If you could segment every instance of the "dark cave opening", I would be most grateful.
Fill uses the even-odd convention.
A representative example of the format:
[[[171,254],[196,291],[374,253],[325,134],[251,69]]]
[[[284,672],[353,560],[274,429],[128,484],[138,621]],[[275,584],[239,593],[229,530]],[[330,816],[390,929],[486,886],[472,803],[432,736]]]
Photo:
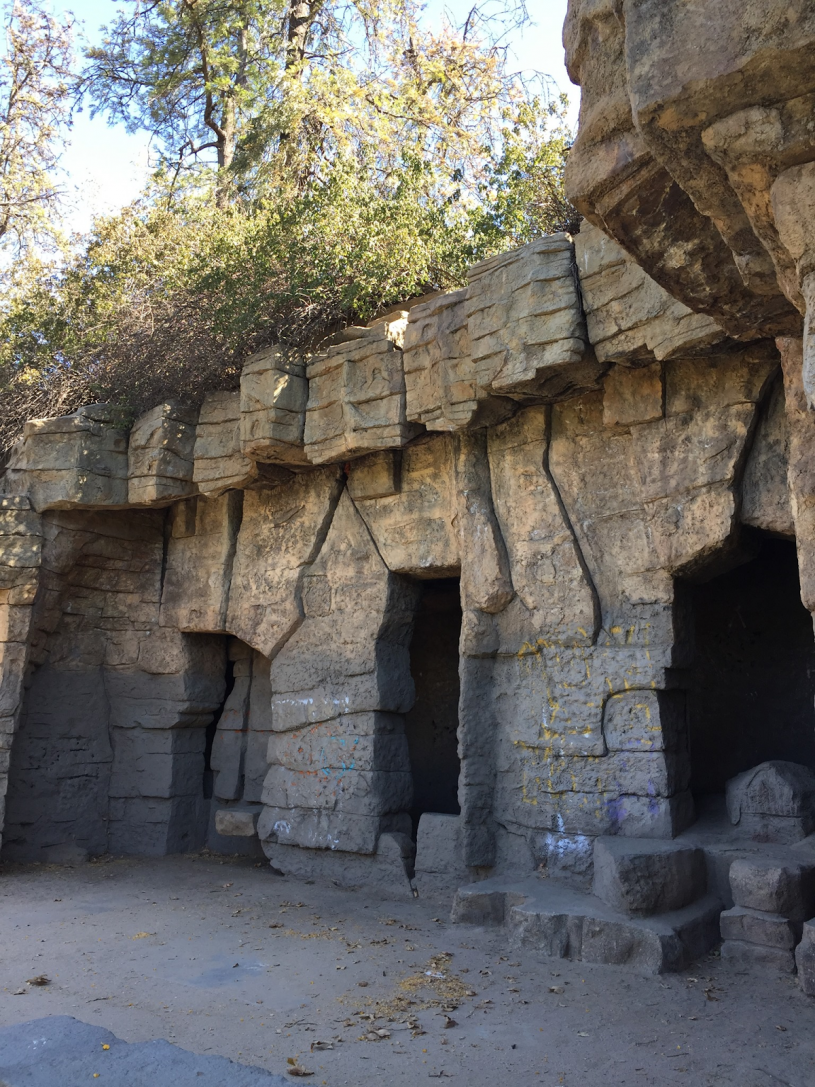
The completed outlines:
[[[795,543],[757,533],[752,540],[754,558],[702,584],[683,584],[694,645],[688,685],[688,716],[691,762],[691,789],[697,794],[723,793],[728,779],[768,759],[783,759],[815,767],[815,643],[811,616],[801,602]]]
[[[458,787],[460,764],[458,750],[459,648],[462,617],[459,578],[424,579],[420,583],[421,591],[410,649],[410,667],[416,693],[414,705],[404,718],[413,780],[413,805],[411,812],[414,836],[422,813],[459,814]]]

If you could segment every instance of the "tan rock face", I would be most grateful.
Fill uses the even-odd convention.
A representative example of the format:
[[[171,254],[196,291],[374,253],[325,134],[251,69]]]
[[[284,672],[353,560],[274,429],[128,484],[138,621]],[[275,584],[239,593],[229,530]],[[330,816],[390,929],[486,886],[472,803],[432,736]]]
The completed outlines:
[[[405,380],[401,350],[407,314],[398,314],[376,322],[370,328],[351,327],[341,334],[340,341],[308,364],[309,395],[305,426],[305,445],[307,458],[314,464],[343,461],[377,449],[399,448],[416,435],[418,428],[407,420],[405,408]]]
[[[255,355],[246,362],[241,373],[240,398],[240,450],[246,457],[258,461],[282,464],[308,464],[303,449],[304,426],[308,391],[304,361],[286,357],[278,348],[272,348]]]
[[[815,158],[815,142],[807,123],[811,112],[803,98],[813,91],[812,45],[815,38],[815,17],[807,0],[780,3],[698,0],[622,0],[571,0],[564,35],[570,74],[583,88],[579,136],[569,157],[567,186],[580,211],[617,240],[656,281],[696,312],[713,316],[730,334],[741,338],[797,332],[802,288],[795,275],[794,258],[781,234],[770,196],[774,181],[787,168]]]
[[[128,503],[134,505],[166,504],[194,493],[193,474],[193,458],[198,412],[169,401],[152,409],[138,419],[131,430],[128,446]]]
[[[123,506],[127,504],[127,439],[125,433],[114,426],[114,414],[106,405],[91,405],[80,409],[72,415],[54,419],[29,421],[25,426],[23,437],[14,450],[5,473],[4,485],[8,493],[28,494],[35,510]]]
[[[217,497],[232,488],[244,487],[255,481],[258,475],[257,464],[241,452],[241,394],[237,391],[211,393],[201,407],[195,441],[193,481],[202,495]]]
[[[337,469],[328,468],[296,477],[291,483],[272,490],[247,491],[244,497],[242,517],[229,584],[229,600],[226,624],[229,631],[270,658],[282,647],[303,619],[302,578],[323,544],[342,488]]]

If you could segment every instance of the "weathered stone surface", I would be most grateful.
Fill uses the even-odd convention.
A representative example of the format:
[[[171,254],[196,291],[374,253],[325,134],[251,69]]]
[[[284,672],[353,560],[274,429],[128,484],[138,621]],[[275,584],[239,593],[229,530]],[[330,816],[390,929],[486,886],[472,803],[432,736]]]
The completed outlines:
[[[580,893],[551,880],[505,880],[494,878],[458,889],[451,915],[454,921],[475,924],[503,924],[516,947],[550,956],[575,959],[586,962],[622,965],[646,973],[656,974],[679,969],[709,951],[718,940],[718,917],[721,904],[709,896],[686,908],[651,918],[632,918],[616,911],[595,897]]]
[[[740,826],[758,840],[767,841],[794,842],[808,835],[815,827],[815,774],[805,766],[783,761],[764,762],[727,782],[727,800],[728,814],[732,823]]]
[[[161,604],[161,625],[185,631],[215,632],[225,630],[230,584],[244,496],[240,491],[230,491],[217,497],[196,497],[174,505],[170,515],[170,535]]]
[[[166,504],[194,493],[193,476],[193,459],[198,412],[174,402],[167,402],[153,408],[138,419],[131,430],[128,445],[128,503],[132,505],[147,505]]]
[[[373,499],[390,497],[399,493],[401,489],[401,472],[402,456],[399,450],[384,450],[357,459],[349,463],[346,470],[349,495],[356,501],[367,501]]]
[[[245,456],[253,460],[278,464],[308,464],[303,449],[305,414],[308,397],[308,384],[305,374],[305,364],[302,360],[288,356],[279,348],[269,348],[254,355],[243,366],[240,384],[240,449]]]
[[[283,467],[266,466],[248,458],[241,450],[241,394],[238,390],[210,393],[201,406],[195,440],[193,482],[202,496],[217,497],[234,488],[244,488],[258,481],[270,487],[290,479],[290,473]]]
[[[301,879],[318,879],[328,881],[343,887],[372,887],[389,897],[405,900],[414,898],[406,870],[412,865],[414,849],[413,843],[407,834],[386,832],[379,836],[376,851],[366,855],[311,849],[297,849],[268,839],[264,839],[264,849],[272,866],[287,875]],[[259,833],[264,834],[263,816],[258,828]]]
[[[721,946],[721,961],[729,966],[740,971],[755,971],[763,973],[793,974],[795,970],[795,959],[792,950],[776,947],[771,947],[743,941],[727,939]]]
[[[514,404],[505,398],[489,398],[478,384],[476,371],[471,358],[467,308],[467,288],[459,291],[441,295],[411,309],[405,334],[404,355],[407,419],[423,424],[430,430],[458,430],[474,424],[492,421],[514,411]]]
[[[815,611],[815,458],[811,456],[812,443],[815,438],[815,415],[808,410],[802,375],[803,345],[800,339],[784,338],[777,341],[782,363],[788,431],[788,467],[787,472],[790,502],[795,531],[802,601],[809,611]]]
[[[303,612],[302,593],[304,574],[323,544],[340,495],[341,481],[337,469],[327,468],[295,477],[290,483],[271,490],[261,489],[246,492],[229,585],[229,598],[226,625],[230,631],[268,657],[272,657],[302,621]]]
[[[707,886],[704,855],[701,849],[650,841],[600,837],[595,841],[593,893],[611,906],[627,914],[648,916],[680,909],[704,896]]]
[[[233,809],[218,809],[215,815],[215,827],[218,834],[227,837],[253,837],[256,833],[257,828],[258,812],[254,811]]]
[[[413,442],[402,453],[399,490],[392,495],[358,501],[358,510],[367,525],[386,564],[391,571],[421,577],[455,576],[460,571],[459,537],[455,529],[456,507],[452,439],[445,435]],[[351,466],[350,479],[355,479],[356,467]],[[349,493],[353,496],[353,487],[349,484]]]
[[[609,751],[639,751],[672,749],[683,746],[686,715],[684,692],[675,690],[664,691],[652,690],[633,690],[611,695],[605,702],[603,717],[603,734]]]
[[[754,425],[756,407],[777,363],[765,348],[753,348],[738,354],[668,362],[664,370],[664,417],[632,426],[605,426],[603,419],[603,396],[593,392],[554,407],[549,466],[599,598],[605,635],[614,640],[627,630],[626,639],[651,644],[673,640],[673,630],[664,626],[673,596],[673,575],[691,570],[730,539],[737,506],[735,484],[743,450]],[[650,387],[651,376],[636,369],[631,376]]]
[[[815,996],[815,918],[804,923],[802,938],[795,951],[795,960],[800,986],[808,996]]]
[[[115,413],[107,405],[90,405],[81,408],[71,415],[52,419],[30,421],[25,424],[23,436],[12,452],[3,480],[6,493],[27,494],[35,510],[122,506],[128,502],[127,436],[115,426]]]
[[[564,35],[570,76],[583,87],[579,132],[567,164],[567,190],[581,212],[617,240],[656,281],[696,312],[710,314],[735,337],[794,333],[800,318],[783,293],[786,269],[777,260],[779,245],[767,213],[774,170],[761,153],[741,156],[741,184],[717,155],[716,144],[734,145],[732,138],[717,139],[710,129],[747,108],[790,99],[812,88],[806,57],[815,26],[803,0],[772,7],[729,0],[723,3],[640,0],[624,0],[623,4],[571,0]],[[771,126],[753,123],[749,128],[763,130],[759,144]],[[769,137],[776,151],[785,141]]]
[[[405,404],[405,381],[401,346],[408,314],[400,312],[378,320],[368,327],[350,327],[340,334],[337,342],[308,364],[309,395],[305,425],[305,450],[309,461],[314,464],[343,461],[377,449],[401,447],[417,434],[419,428],[407,420]]]
[[[470,269],[466,304],[471,357],[477,385],[499,396],[535,395],[552,400],[595,386],[603,370],[588,345],[574,271],[574,255],[570,237],[558,233],[511,252],[488,259]]]
[[[595,640],[599,618],[595,593],[584,567],[581,554],[548,469],[550,426],[549,409],[532,406],[505,423],[490,430],[488,439],[493,501],[509,563],[515,599],[510,601],[501,621],[501,652],[516,652],[542,638],[547,644],[588,645]]]
[[[425,812],[420,816],[416,844],[415,881],[420,897],[434,898],[439,897],[451,901],[458,887],[471,882],[472,876],[464,862],[461,838],[461,821],[459,816]]]
[[[735,940],[765,946],[792,950],[796,945],[800,937],[801,926],[781,915],[736,906],[723,912],[720,919],[720,929],[723,940]]]
[[[713,347],[726,339],[726,334],[711,317],[694,312],[673,297],[644,271],[621,246],[591,222],[584,221],[575,240],[575,254],[589,339],[600,362],[661,360],[709,352]]]
[[[742,523],[780,535],[794,537],[795,530],[788,486],[789,429],[785,407],[783,382],[776,382],[762,416],[748,458],[743,477],[741,519]]]
[[[811,866],[757,859],[738,859],[730,866],[730,886],[736,906],[781,916],[796,921],[804,921],[815,913],[815,869]]]
[[[387,769],[359,769],[344,756],[345,743],[354,735],[374,737],[376,743],[402,726],[398,716],[410,707],[414,696],[409,668],[408,647],[415,595],[413,588],[389,573],[350,497],[343,493],[321,552],[305,575],[303,589],[304,621],[276,656],[271,668],[273,737],[269,746],[270,769],[263,788],[264,812],[259,825],[260,839],[359,853],[374,853],[382,824],[383,817],[408,812],[412,790],[406,746],[401,757],[389,761]],[[332,721],[331,727],[314,733],[310,727]],[[321,765],[317,774],[312,759]]]

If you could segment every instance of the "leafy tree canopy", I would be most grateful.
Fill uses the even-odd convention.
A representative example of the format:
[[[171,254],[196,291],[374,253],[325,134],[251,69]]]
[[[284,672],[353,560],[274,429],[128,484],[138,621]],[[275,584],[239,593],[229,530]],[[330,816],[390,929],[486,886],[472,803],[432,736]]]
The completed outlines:
[[[121,213],[102,219],[63,262],[48,262],[37,252],[15,266],[0,303],[0,451],[15,439],[25,418],[64,413],[95,399],[119,403],[125,420],[169,396],[195,402],[211,389],[235,386],[246,354],[272,342],[308,352],[339,326],[367,321],[388,305],[464,283],[468,264],[557,230],[576,228],[575,212],[563,198],[562,171],[570,135],[564,121],[565,101],[548,99],[545,84],[528,83],[510,70],[500,36],[524,12],[505,8],[489,20],[476,8],[461,29],[427,30],[414,0],[269,0],[163,0],[128,2],[98,48],[90,49],[81,87],[96,109],[154,135],[160,152],[155,175],[145,195]]]

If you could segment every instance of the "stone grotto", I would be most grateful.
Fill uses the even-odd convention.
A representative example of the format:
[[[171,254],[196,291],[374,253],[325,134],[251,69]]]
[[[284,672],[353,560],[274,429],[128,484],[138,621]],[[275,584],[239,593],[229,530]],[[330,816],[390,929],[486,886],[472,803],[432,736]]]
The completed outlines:
[[[457,920],[506,925],[519,945],[561,956],[660,971],[682,968],[724,940],[722,956],[755,969],[795,973],[815,996],[815,318],[815,5],[805,0],[571,0],[564,35],[570,74],[583,89],[579,131],[568,160],[567,191],[584,219],[576,236],[554,235],[472,267],[465,289],[410,301],[363,327],[349,327],[305,359],[272,348],[246,360],[239,389],[210,394],[200,407],[159,403],[124,433],[105,404],[27,424],[0,477],[0,736],[5,804],[3,860],[65,863],[107,852],[161,855],[196,850],[257,855],[285,874],[440,899]]]

